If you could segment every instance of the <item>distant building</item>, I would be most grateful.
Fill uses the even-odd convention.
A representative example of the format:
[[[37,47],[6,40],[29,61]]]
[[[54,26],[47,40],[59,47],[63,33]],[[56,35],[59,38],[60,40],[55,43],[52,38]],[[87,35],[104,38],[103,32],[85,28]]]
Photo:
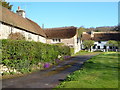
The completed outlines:
[[[110,46],[106,46],[107,41],[111,40],[120,41],[120,32],[95,32],[91,31],[93,32],[83,32],[81,40],[82,43],[84,40],[91,40],[95,41],[93,48],[92,46],[93,51],[100,50],[102,51],[111,50],[111,47]],[[115,47],[113,48],[118,49],[118,47]],[[82,46],[82,49],[84,49],[84,46]]]
[[[80,40],[78,38],[76,29],[78,28],[75,27],[64,27],[60,28],[51,28],[45,29],[45,31],[47,38],[46,42],[49,44],[63,43],[63,44],[72,48],[74,48],[75,52],[75,53],[79,51],[80,51]]]

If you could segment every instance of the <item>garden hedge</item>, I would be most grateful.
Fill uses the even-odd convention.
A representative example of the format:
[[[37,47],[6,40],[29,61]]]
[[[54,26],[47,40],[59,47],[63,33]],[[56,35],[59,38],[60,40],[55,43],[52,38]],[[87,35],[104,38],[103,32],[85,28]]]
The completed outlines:
[[[66,46],[62,46],[54,45],[44,44],[40,42],[29,41],[21,40],[16,40],[2,39],[4,40],[0,40],[1,43],[2,41],[2,49],[1,47],[2,53],[2,64],[7,65],[5,66],[13,67],[18,70],[22,72],[22,71],[26,70],[30,71],[29,67],[30,68],[33,64],[37,64],[36,65],[41,62],[45,62],[54,63],[54,60],[58,58],[59,55],[62,56],[68,55],[69,57],[70,53],[70,48]]]

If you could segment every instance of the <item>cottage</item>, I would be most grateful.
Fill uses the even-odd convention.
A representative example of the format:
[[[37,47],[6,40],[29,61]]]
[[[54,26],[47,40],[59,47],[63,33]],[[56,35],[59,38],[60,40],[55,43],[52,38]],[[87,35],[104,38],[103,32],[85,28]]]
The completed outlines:
[[[111,48],[110,46],[106,46],[107,41],[111,40],[120,41],[120,32],[96,32],[90,31],[92,32],[83,32],[81,40],[82,43],[84,40],[94,40],[95,41],[94,45],[92,49],[93,49],[93,51],[99,50],[103,51],[112,49]],[[82,46],[82,50],[84,47],[85,46]],[[114,47],[117,48],[119,47]]]
[[[0,9],[0,17],[3,17],[1,18],[0,19],[0,39],[7,39],[11,33],[16,33],[18,32],[25,36],[25,39],[31,41],[31,40],[36,41],[43,42],[41,43],[46,43],[46,36],[43,30],[38,24],[31,20],[27,18],[26,19],[25,12],[25,11],[19,8],[21,7],[18,7],[18,9],[15,14],[14,12],[13,12],[3,7],[1,8]]]
[[[74,48],[74,52],[76,53],[76,52],[80,51],[80,42],[77,35],[77,28],[72,26],[71,27],[67,27],[55,28],[51,28],[45,29],[46,36],[47,38],[46,42],[49,44],[63,43],[63,44],[72,48]]]

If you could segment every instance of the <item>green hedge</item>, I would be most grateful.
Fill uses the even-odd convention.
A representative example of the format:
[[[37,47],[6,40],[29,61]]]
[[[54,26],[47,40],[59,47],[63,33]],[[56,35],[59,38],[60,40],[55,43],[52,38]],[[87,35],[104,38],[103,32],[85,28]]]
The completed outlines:
[[[22,72],[26,71],[30,71],[30,67],[34,64],[36,64],[36,65],[41,62],[45,62],[54,63],[54,60],[58,58],[58,55],[62,56],[69,55],[70,55],[70,48],[66,46],[62,46],[54,45],[45,44],[38,42],[31,41],[17,40],[9,40],[3,39],[5,40],[0,40],[1,43],[2,41],[2,62],[3,64],[8,66],[13,67],[18,70]]]

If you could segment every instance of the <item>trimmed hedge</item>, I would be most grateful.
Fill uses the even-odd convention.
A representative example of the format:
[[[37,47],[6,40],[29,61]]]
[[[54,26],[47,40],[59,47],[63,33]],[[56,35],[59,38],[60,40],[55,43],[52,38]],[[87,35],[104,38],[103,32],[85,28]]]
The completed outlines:
[[[56,62],[54,60],[58,58],[58,55],[63,56],[68,55],[69,57],[70,53],[70,48],[66,46],[62,46],[54,45],[44,44],[40,42],[29,41],[19,40],[9,40],[3,39],[5,40],[0,40],[1,43],[2,41],[2,64],[6,65],[7,66],[12,67],[16,69],[21,72],[27,71],[28,72],[30,71],[30,67],[33,65],[37,65],[38,63],[43,62],[43,63],[46,62],[52,63]]]

